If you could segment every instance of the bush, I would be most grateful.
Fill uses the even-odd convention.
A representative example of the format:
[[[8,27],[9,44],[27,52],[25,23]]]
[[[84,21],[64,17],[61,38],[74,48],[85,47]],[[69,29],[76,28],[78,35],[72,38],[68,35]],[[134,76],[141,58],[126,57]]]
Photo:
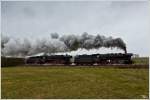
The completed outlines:
[[[11,66],[24,65],[25,64],[24,59],[25,58],[21,58],[7,57],[1,57],[1,67],[7,67]]]

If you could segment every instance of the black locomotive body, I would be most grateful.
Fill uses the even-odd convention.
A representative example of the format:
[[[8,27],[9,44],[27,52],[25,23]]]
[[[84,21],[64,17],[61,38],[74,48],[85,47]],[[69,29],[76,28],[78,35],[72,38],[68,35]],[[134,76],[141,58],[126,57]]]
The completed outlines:
[[[97,58],[95,55],[77,55],[79,56],[75,56],[74,63],[77,65],[93,65],[95,62]]]
[[[30,57],[26,59],[26,64],[42,64],[59,65],[72,65],[74,63],[76,65],[95,65],[93,64],[99,65],[116,64],[132,64],[132,62],[131,58],[132,54],[130,53],[125,54],[119,53],[113,53],[109,54],[100,54],[84,55],[78,55],[74,57],[69,55],[52,55],[48,56],[44,55],[45,56],[40,56]],[[71,60],[74,58],[74,59],[72,62]]]
[[[33,56],[35,57],[30,57],[25,59],[25,63],[28,64],[44,64],[45,62],[44,56]]]
[[[59,65],[63,64],[67,65],[71,63],[70,61],[70,57],[71,58],[73,57],[68,55],[63,56],[65,55],[53,55],[49,56],[43,55],[45,56],[40,56],[30,57],[26,59],[26,64],[52,64],[50,65],[61,64]]]
[[[70,61],[70,57],[71,58],[73,57],[68,55],[63,56],[65,55],[53,55],[49,56],[45,56],[45,63],[48,64],[63,64],[67,65],[71,63]]]
[[[117,53],[113,53],[109,54],[95,54],[97,57],[95,62],[98,64],[131,64],[132,62],[131,58],[132,54],[130,53],[125,54]]]

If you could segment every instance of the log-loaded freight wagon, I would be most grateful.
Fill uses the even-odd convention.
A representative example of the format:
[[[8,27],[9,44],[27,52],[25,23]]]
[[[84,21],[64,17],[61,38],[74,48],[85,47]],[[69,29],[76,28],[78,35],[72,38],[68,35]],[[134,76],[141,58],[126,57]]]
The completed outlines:
[[[73,57],[74,56],[66,55],[48,55],[50,56],[46,55],[40,56],[28,57],[26,60],[26,64],[41,64],[58,65],[73,65],[71,64],[80,65],[95,65],[93,64],[100,65],[117,64],[132,64],[132,61],[131,56],[134,54],[130,53],[123,54],[121,53],[112,53],[108,54],[100,54],[84,55],[77,55]]]

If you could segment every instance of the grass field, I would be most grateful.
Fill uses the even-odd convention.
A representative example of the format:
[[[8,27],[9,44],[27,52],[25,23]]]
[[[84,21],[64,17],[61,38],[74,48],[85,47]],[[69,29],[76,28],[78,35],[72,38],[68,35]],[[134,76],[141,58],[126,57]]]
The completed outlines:
[[[134,58],[132,59],[134,64],[149,64],[149,57],[137,57],[139,58]]]
[[[19,67],[10,67],[2,68],[2,79],[1,94],[2,98],[13,98],[17,99],[24,98],[28,98],[32,99],[39,98],[64,98],[68,99],[73,98],[83,98],[81,99],[88,98],[132,98],[130,99],[137,98],[148,98],[148,92],[149,88],[148,83],[149,80],[148,75],[148,69],[134,69],[102,68],[91,68],[85,67],[87,68],[71,67],[27,67],[21,66]]]

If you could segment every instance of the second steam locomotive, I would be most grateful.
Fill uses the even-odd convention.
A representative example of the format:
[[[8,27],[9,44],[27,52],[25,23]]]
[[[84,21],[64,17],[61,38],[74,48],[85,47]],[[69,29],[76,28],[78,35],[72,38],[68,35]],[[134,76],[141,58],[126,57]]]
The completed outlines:
[[[49,55],[51,56],[46,55],[40,56],[28,57],[26,60],[26,64],[41,64],[58,65],[101,65],[118,64],[132,64],[131,56],[134,54],[130,53],[124,53],[126,54],[118,53],[112,53],[110,54],[100,54],[84,55],[71,56],[69,55]]]

